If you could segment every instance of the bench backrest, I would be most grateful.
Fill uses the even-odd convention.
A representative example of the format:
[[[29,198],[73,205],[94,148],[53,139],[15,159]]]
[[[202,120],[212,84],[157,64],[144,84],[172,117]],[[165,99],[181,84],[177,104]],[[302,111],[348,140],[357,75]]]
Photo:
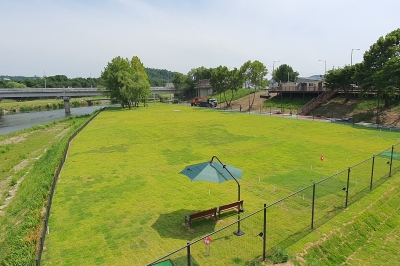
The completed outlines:
[[[190,215],[190,219],[195,219],[208,216],[213,215],[215,215],[217,211],[217,208],[213,208],[209,210],[203,211],[193,214]]]
[[[232,208],[236,207],[240,208],[241,205],[243,205],[243,200],[239,201],[241,202],[236,202],[225,205],[219,207],[219,211],[221,211]]]

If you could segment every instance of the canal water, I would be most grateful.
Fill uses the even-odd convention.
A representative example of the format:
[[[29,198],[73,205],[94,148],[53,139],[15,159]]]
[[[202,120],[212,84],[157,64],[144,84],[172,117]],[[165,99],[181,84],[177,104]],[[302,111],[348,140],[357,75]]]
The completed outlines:
[[[52,122],[56,120],[61,120],[69,116],[73,116],[89,114],[97,110],[102,108],[106,106],[89,106],[87,107],[70,108],[71,111],[70,115],[66,115],[65,110],[63,109],[47,111],[27,113],[23,113],[10,115],[4,115],[0,117],[0,135],[4,135],[20,130],[32,127],[37,125],[44,124]]]

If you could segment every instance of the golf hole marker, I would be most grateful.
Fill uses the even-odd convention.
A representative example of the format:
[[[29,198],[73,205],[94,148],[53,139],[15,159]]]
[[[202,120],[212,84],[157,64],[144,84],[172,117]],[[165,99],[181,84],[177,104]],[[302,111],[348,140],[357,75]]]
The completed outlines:
[[[211,238],[208,236],[204,238],[204,242],[206,246],[206,254],[209,255],[210,255],[210,248]]]

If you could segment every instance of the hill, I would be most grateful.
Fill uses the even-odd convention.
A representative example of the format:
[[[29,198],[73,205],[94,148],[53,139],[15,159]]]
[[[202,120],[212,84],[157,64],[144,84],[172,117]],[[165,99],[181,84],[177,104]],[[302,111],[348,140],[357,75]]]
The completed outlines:
[[[165,86],[166,83],[171,82],[175,74],[175,72],[171,72],[171,71],[163,69],[145,68],[147,74],[150,80],[150,85],[153,86]]]
[[[393,99],[390,103],[390,108],[384,108],[381,103],[378,110],[378,101],[374,98],[362,98],[354,97],[348,100],[343,97],[339,96],[330,100],[323,104],[314,111],[315,116],[330,118],[341,119],[344,117],[350,117],[350,122],[359,123],[370,123],[383,125],[389,127],[400,127],[400,99]],[[271,110],[280,110],[284,113],[288,114],[291,108],[293,110],[293,114],[296,114],[298,110],[312,98],[303,98],[295,95],[289,96],[283,94],[282,98],[278,95],[271,95],[271,99],[260,98],[260,95],[267,94],[264,92],[256,92],[255,99],[252,111],[258,111],[261,107],[263,113],[267,113]],[[249,96],[245,96],[232,102],[231,107],[232,110],[240,110],[240,106],[242,106],[242,111],[248,111],[249,103]]]

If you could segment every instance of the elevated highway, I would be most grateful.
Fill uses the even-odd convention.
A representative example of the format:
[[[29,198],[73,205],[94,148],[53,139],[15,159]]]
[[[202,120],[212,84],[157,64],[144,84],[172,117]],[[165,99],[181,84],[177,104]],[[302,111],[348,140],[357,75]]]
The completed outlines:
[[[15,88],[11,89],[7,88],[0,88],[0,99],[9,99],[32,98],[51,98],[72,97],[70,98],[93,96],[100,96],[105,89],[91,88]],[[177,90],[172,86],[167,86],[163,87],[151,87],[150,89],[152,95],[159,94],[174,94]]]

